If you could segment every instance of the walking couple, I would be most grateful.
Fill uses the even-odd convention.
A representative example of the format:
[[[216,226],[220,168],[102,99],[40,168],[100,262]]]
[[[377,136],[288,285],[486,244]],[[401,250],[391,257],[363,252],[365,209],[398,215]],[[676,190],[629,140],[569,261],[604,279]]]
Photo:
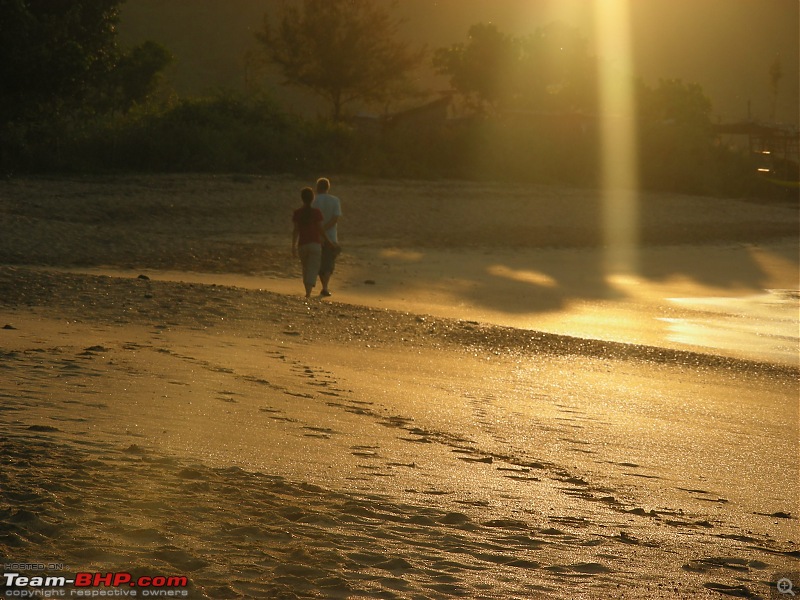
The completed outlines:
[[[342,213],[340,201],[337,197],[329,194],[330,182],[327,178],[319,178],[316,183],[316,194],[309,186],[301,190],[302,207],[294,211],[292,219],[294,226],[292,238],[292,252],[295,257],[299,256],[302,266],[305,297],[309,298],[319,276],[322,286],[320,296],[327,297],[332,295],[329,289],[329,282],[334,270],[336,258],[341,251],[338,241],[337,224]]]

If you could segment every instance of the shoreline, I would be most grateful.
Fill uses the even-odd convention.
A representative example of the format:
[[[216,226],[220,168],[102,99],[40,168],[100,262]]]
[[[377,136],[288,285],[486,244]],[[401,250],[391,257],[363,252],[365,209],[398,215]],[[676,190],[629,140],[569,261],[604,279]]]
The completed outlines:
[[[466,349],[473,347],[491,351],[577,355],[625,360],[641,360],[658,363],[675,363],[692,366],[756,372],[791,378],[800,374],[800,365],[785,364],[658,346],[578,337],[456,318],[441,317],[358,304],[344,304],[327,300],[317,302],[315,308],[321,321],[347,310],[360,319],[389,321],[390,325],[382,327],[379,333],[371,327],[359,330],[359,337],[377,342],[396,342],[398,333],[402,331],[401,345],[415,346],[418,340],[428,346],[444,341]],[[84,290],[99,291],[106,285],[131,300],[152,300],[158,293],[159,286],[164,286],[172,296],[180,296],[195,291],[201,296],[204,288],[229,297],[241,295],[253,297],[246,310],[238,310],[228,304],[228,312],[222,313],[219,307],[208,307],[214,315],[225,314],[229,322],[238,319],[236,315],[270,303],[278,304],[281,315],[308,313],[311,308],[298,295],[288,295],[257,288],[151,278],[152,270],[145,280],[131,273],[127,276],[85,273],[79,270],[63,269],[52,270],[47,267],[0,267],[0,289],[5,305],[47,308],[55,291],[48,292],[47,284],[56,274],[73,279],[59,293],[57,305],[49,307],[64,311],[71,304],[74,316],[80,316],[80,310],[91,310],[93,321],[115,311],[115,301],[103,304],[85,296]],[[334,320],[321,327],[309,322],[306,334],[323,336],[331,341],[343,331],[330,325]],[[123,321],[118,317],[106,317],[112,322],[144,322],[153,320],[145,311],[141,316],[129,312]],[[213,278],[215,274],[198,274],[202,280]],[[61,276],[55,288],[65,284]],[[77,288],[72,298],[67,293]],[[100,291],[101,297],[110,295]]]
[[[789,572],[800,555],[789,438],[798,415],[787,412],[797,391],[797,370],[671,352],[599,343],[457,321],[301,299],[240,288],[23,270],[3,267],[0,276],[5,301],[0,314],[17,328],[2,330],[4,383],[4,502],[23,497],[25,505],[4,504],[8,519],[0,534],[4,555],[64,564],[71,569],[189,576],[189,597],[406,597],[603,596],[690,597],[727,590],[766,595],[772,574]],[[785,478],[781,489],[767,487],[778,476]]]
[[[341,258],[332,299],[303,301],[298,265],[289,256],[288,216],[301,182],[294,179],[185,176],[131,177],[95,181],[26,181],[4,186],[0,204],[0,551],[7,563],[61,564],[53,575],[95,571],[187,577],[184,598],[385,598],[663,598],[769,597],[778,578],[796,572],[800,559],[799,366],[727,356],[726,344],[778,339],[792,322],[794,297],[765,297],[763,290],[798,290],[798,239],[772,236],[797,224],[797,207],[680,197],[647,197],[646,224],[665,239],[693,238],[692,244],[642,248],[637,273],[606,273],[599,248],[532,248],[525,224],[574,245],[595,223],[598,196],[582,190],[479,184],[338,180],[351,244]],[[703,352],[668,337],[695,334]],[[454,229],[447,239],[435,237],[443,221]]]

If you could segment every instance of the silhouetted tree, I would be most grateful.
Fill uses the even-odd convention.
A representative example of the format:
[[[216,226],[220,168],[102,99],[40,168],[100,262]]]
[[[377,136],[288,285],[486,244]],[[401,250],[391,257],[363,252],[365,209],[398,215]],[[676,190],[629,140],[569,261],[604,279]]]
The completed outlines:
[[[711,103],[698,84],[686,83],[678,79],[661,79],[654,88],[638,82],[637,104],[638,108],[640,177],[643,184],[651,188],[678,191],[685,193],[707,193],[709,180],[718,167],[714,167],[715,147],[711,123]]]
[[[438,73],[449,76],[451,86],[466,99],[468,104],[479,110],[506,108],[538,110],[573,110],[579,108],[593,108],[596,96],[596,60],[589,54],[586,40],[580,36],[578,30],[559,23],[553,23],[524,38],[514,38],[502,33],[492,24],[475,24],[468,30],[468,43],[460,43],[435,51],[433,64]]]
[[[519,71],[519,105],[538,110],[584,110],[591,113],[596,110],[598,88],[597,75],[598,66],[596,57],[590,53],[588,43],[578,29],[559,22],[554,22],[521,39],[521,65]]]
[[[146,41],[120,56],[115,68],[109,77],[106,107],[112,110],[128,111],[135,104],[144,102],[153,94],[159,83],[161,73],[172,60],[172,56],[166,48],[152,41]]]
[[[679,79],[661,79],[656,87],[650,88],[639,81],[638,104],[640,113],[643,119],[651,122],[670,123],[681,126],[691,127],[700,132],[706,133],[711,123],[711,116],[712,104],[700,85],[695,83],[686,83]]]
[[[151,90],[155,75],[169,62],[169,54],[151,41],[124,54],[117,46],[118,7],[125,0],[0,0],[0,90],[0,121],[11,122],[76,109],[116,108],[140,100]]]
[[[65,105],[79,102],[87,90],[111,70],[115,59],[115,27],[117,20],[117,8],[122,0],[0,0],[0,76],[0,109],[4,119],[12,120],[16,117],[35,114],[47,110],[57,110]]]
[[[301,6],[284,4],[274,31],[266,17],[262,29],[255,36],[262,44],[268,60],[278,66],[287,84],[307,89],[324,98],[331,105],[331,115],[334,120],[341,120],[345,106],[354,101],[381,102],[391,95],[394,84],[403,79],[423,61],[424,49],[414,50],[406,43],[397,39],[400,22],[373,0],[304,0]]]
[[[770,89],[772,101],[770,115],[771,120],[775,120],[780,83],[783,77],[783,72],[780,57],[776,56],[769,69]]]
[[[488,107],[496,108],[503,99],[513,93],[513,75],[518,69],[520,62],[519,47],[511,37],[500,32],[494,24],[477,24],[470,27],[468,34],[468,42],[455,44],[449,47],[437,49],[433,57],[433,64],[438,74],[450,76],[450,85],[465,98],[468,104],[482,112]]]

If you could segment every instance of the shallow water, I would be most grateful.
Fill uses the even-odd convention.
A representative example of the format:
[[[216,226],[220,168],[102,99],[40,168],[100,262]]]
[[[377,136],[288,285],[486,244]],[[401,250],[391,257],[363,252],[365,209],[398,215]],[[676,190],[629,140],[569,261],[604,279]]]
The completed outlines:
[[[427,249],[417,252],[368,247],[351,248],[343,257],[332,282],[333,296],[329,301],[507,326],[576,337],[699,352],[749,360],[797,365],[800,358],[800,289],[797,239],[758,246],[679,246],[648,248],[641,251],[642,273],[631,275],[605,274],[598,270],[598,252],[591,249],[530,249],[523,252],[499,249],[463,249],[456,252]],[[300,296],[303,288],[299,279],[260,275],[145,270],[93,269],[68,270],[125,277],[146,273],[151,279],[234,286]]]
[[[692,311],[692,317],[665,319],[669,327],[669,340],[680,344],[737,353],[784,364],[797,365],[800,360],[800,293],[796,290],[767,290],[762,294],[743,297],[677,298],[668,299],[683,309]]]
[[[465,300],[456,301],[432,289],[411,299],[407,294],[365,292],[345,283],[331,300],[343,303],[494,324],[576,337],[691,351],[757,361],[797,366],[800,361],[800,291],[781,289],[765,290],[762,294],[678,297],[669,294],[685,289],[637,280],[618,285],[635,289],[635,296],[574,301],[557,310],[546,312],[510,312],[490,309]],[[225,285],[290,294],[297,292],[298,283],[294,280],[255,276],[143,270],[152,279],[192,283]],[[100,269],[85,269],[80,272],[133,278],[140,272]]]

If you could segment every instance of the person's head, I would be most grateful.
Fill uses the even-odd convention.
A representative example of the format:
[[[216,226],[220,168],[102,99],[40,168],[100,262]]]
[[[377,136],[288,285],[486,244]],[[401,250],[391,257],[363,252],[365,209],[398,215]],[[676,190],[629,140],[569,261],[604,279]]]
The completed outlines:
[[[327,193],[330,188],[330,183],[329,179],[323,177],[318,179],[316,183],[316,187],[317,193]]]
[[[311,187],[306,187],[301,190],[301,199],[305,206],[310,206],[314,199],[315,195]]]

